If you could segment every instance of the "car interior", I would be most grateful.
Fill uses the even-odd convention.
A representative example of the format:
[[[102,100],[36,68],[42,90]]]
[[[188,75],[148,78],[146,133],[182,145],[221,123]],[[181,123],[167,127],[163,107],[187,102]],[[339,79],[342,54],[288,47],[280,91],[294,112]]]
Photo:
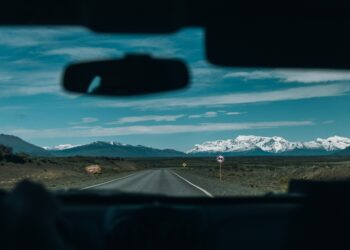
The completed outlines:
[[[49,191],[39,184],[28,181],[21,182],[13,190],[0,192],[0,249],[213,249],[347,249],[350,220],[349,210],[350,206],[349,197],[350,185],[349,181],[324,181],[294,180],[289,183],[287,193],[279,194],[268,193],[262,196],[232,197],[170,197],[159,195],[135,194],[122,194],[109,191],[73,190]],[[208,62],[219,67],[236,67],[289,68],[302,69],[313,68],[345,70],[350,68],[350,35],[347,31],[350,26],[350,6],[348,2],[335,0],[281,1],[169,0],[130,0],[126,1],[100,0],[33,0],[2,1],[0,19],[0,25],[12,27],[23,26],[82,26],[96,33],[109,34],[172,34],[184,28],[197,27],[205,31],[205,57]],[[137,96],[183,89],[190,85],[191,77],[185,60],[174,58],[164,58],[149,54],[126,54],[123,58],[103,60],[71,62],[64,70],[61,85],[67,91],[80,94],[119,97]],[[97,76],[100,83],[96,86],[91,86]]]

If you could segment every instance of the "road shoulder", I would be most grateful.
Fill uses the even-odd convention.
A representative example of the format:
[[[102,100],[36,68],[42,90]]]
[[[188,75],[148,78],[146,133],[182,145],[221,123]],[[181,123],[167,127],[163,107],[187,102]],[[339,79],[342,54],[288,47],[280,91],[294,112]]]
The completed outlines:
[[[172,171],[176,173],[189,181],[194,184],[206,190],[215,197],[220,196],[242,196],[261,195],[265,193],[255,189],[242,186],[236,183],[229,182],[225,180],[221,181],[215,178],[205,176],[197,173],[197,171],[193,171],[190,169],[176,168],[172,168]]]

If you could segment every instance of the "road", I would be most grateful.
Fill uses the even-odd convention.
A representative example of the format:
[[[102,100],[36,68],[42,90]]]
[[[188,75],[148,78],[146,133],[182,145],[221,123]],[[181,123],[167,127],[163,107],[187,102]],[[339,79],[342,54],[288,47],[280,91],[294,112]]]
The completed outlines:
[[[202,196],[213,197],[209,192],[189,181],[184,178],[171,170],[167,169],[155,169],[153,170],[146,170],[134,173],[127,176],[99,184],[87,187],[82,189],[114,189],[119,191],[140,193],[161,195],[174,196]]]

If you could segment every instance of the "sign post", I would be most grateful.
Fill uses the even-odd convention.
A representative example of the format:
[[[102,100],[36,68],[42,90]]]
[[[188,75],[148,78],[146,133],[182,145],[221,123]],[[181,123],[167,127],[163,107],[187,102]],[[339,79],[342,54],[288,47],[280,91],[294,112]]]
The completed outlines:
[[[221,155],[219,155],[216,159],[219,164],[219,169],[220,167],[219,173],[220,177],[220,181],[222,181],[222,164],[224,161],[224,157]]]
[[[184,168],[187,166],[186,162],[183,162],[182,165]]]

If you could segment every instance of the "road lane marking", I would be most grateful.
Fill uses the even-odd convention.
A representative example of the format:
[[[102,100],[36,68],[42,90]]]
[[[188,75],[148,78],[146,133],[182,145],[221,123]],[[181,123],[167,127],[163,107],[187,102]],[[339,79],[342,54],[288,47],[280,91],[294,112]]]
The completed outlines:
[[[124,179],[130,177],[139,173],[138,171],[138,173],[134,173],[123,177],[118,178],[102,183],[97,184],[90,186],[79,189],[81,190],[89,189],[91,188],[103,185],[116,181]]]
[[[198,189],[208,196],[212,198],[214,198],[214,196],[210,193],[204,189],[194,184],[178,174],[172,171],[169,171],[172,173],[189,184]]]

